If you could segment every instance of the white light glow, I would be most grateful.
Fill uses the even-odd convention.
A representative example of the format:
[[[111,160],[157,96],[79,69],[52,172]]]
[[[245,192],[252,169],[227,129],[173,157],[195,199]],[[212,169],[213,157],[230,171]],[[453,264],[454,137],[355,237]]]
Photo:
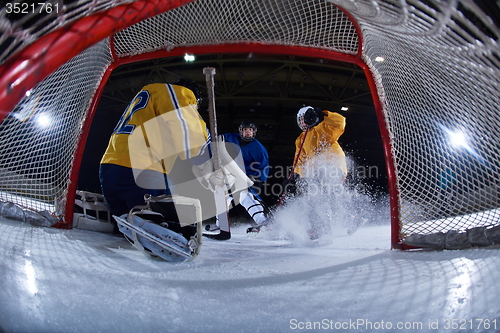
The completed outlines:
[[[440,124],[439,123],[439,127],[443,130],[447,137],[447,141],[450,146],[456,150],[464,149],[480,161],[483,162],[484,160],[475,150],[471,144],[469,139],[466,133],[461,130],[456,129],[452,130]]]
[[[25,285],[26,289],[33,295],[34,295],[38,292],[36,285],[35,272],[31,261],[26,261],[24,268],[26,276]]]
[[[465,149],[469,148],[468,140],[467,137],[463,131],[457,129],[453,130],[450,129],[442,125],[440,125],[441,128],[445,133],[447,137],[447,140],[451,147],[458,149],[459,148],[465,148]]]
[[[386,59],[384,57],[378,56],[375,58],[376,63],[377,62],[382,62]]]
[[[456,148],[467,147],[468,145],[466,137],[464,133],[460,131],[450,131],[448,134],[449,140],[451,145]]]
[[[24,60],[23,62],[13,70],[14,73],[18,73],[23,71],[23,70],[29,66],[29,62],[28,60]],[[26,75],[22,75],[16,79],[12,84],[11,82],[10,88],[12,89],[14,88],[26,79]]]
[[[184,57],[185,61],[190,62],[194,61],[195,60],[195,56],[193,55],[186,54]]]
[[[470,303],[473,299],[471,290],[472,290],[473,283],[477,283],[476,276],[477,278],[478,269],[475,262],[462,256],[462,258],[451,259],[451,263],[454,269],[455,277],[450,280],[447,288],[449,292],[446,303],[444,307],[445,313],[448,315],[458,313]]]
[[[345,107],[341,107],[341,111],[347,111],[350,109],[348,107],[344,106]]]
[[[40,114],[37,118],[37,122],[40,127],[44,128],[49,126],[51,122],[51,117],[46,114]]]

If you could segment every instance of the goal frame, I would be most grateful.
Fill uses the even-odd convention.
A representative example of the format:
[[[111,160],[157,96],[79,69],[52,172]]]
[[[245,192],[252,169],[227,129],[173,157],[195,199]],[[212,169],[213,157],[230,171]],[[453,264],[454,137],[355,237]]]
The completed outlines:
[[[42,37],[7,60],[0,68],[0,123],[28,91],[63,64],[87,48],[106,38],[110,37],[110,43],[113,43],[113,34],[143,20],[194,1],[195,0],[141,0],[131,3],[122,5],[85,17],[60,28]],[[355,64],[363,70],[368,81],[376,112],[384,149],[390,197],[391,221],[391,242],[393,248],[404,248],[399,239],[400,230],[398,192],[390,136],[387,126],[374,75],[362,57],[363,43],[363,36],[359,25],[350,13],[342,7],[332,4],[344,12],[355,27],[358,37],[358,51],[356,56],[327,50],[308,47],[269,45],[254,43],[225,44],[189,47],[177,47],[170,51],[162,50],[119,59],[116,54],[112,54],[113,61],[106,70],[94,95],[84,123],[74,156],[67,196],[64,219],[55,226],[62,228],[71,228],[76,190],[83,153],[89,132],[100,97],[108,79],[115,68],[126,64],[150,59],[179,56],[187,54],[246,53],[250,52],[263,54],[292,55],[330,59]],[[50,54],[44,51],[51,49]]]

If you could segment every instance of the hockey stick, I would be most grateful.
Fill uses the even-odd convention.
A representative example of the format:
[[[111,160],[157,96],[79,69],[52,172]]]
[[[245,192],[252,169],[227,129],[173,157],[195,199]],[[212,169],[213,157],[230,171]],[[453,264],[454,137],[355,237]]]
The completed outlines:
[[[214,86],[214,82],[215,68],[211,67],[206,67],[202,69],[206,77],[207,88],[208,94],[209,114],[212,148],[212,156],[214,171],[219,170],[220,166],[218,147],[218,140],[217,125],[215,105]],[[216,235],[205,235],[205,236],[216,239],[223,240],[230,238],[230,224],[229,226],[226,198],[226,191],[223,184],[222,186],[215,186],[215,190],[214,194],[215,198],[216,213],[218,217],[225,213],[227,215],[222,219],[224,225],[220,224],[221,220],[219,217],[220,234]]]
[[[304,137],[302,141],[296,158],[289,177],[288,178],[289,181],[291,179],[293,175],[301,153],[309,130],[309,126],[307,126],[305,132]],[[286,193],[286,191],[284,191],[281,198],[278,206],[276,210],[277,213],[279,209],[282,204],[283,201]]]
[[[214,86],[214,81],[213,77],[215,74],[215,68],[211,67],[207,67],[203,68],[204,75],[205,73],[206,79],[208,96],[209,118],[212,147],[212,154],[214,166],[214,170],[219,170],[219,160],[217,142],[218,133],[217,132],[217,123],[215,107]]]
[[[301,153],[309,130],[309,126],[307,126],[305,131],[303,140],[302,141],[296,158],[292,167],[292,169],[289,178],[288,176],[288,180],[290,180],[294,173],[297,164]],[[270,220],[266,221],[262,224],[253,227],[247,228],[247,233],[255,232],[259,232],[261,227],[264,226],[271,224],[273,221],[269,219]],[[285,197],[286,191],[284,191],[274,214],[276,214],[279,210]]]

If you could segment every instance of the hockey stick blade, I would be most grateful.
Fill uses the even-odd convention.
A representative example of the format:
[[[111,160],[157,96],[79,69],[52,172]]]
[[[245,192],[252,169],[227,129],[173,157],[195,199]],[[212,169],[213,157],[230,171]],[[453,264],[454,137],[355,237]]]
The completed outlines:
[[[267,226],[273,223],[274,223],[274,219],[272,219],[270,218],[261,223],[257,225],[252,226],[248,228],[247,228],[246,232],[249,233],[255,232],[258,233],[262,227]]]
[[[260,232],[260,230],[261,226],[253,226],[255,227],[251,227],[247,228],[246,232],[249,233],[256,233]]]
[[[357,221],[357,223],[348,228],[347,233],[348,235],[352,235],[353,234],[369,220],[365,218],[361,218],[363,219]]]
[[[126,220],[120,217],[113,215],[114,218],[120,223],[124,225],[139,234],[143,237],[156,244],[161,247],[167,248],[172,252],[180,256],[187,258],[192,258],[192,255],[181,250],[175,247],[161,239],[145,231],[145,230],[130,223]]]

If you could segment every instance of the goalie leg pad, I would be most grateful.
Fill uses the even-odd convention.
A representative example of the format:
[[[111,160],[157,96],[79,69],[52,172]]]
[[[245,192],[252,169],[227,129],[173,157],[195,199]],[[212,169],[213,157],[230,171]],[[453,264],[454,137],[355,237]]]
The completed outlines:
[[[120,217],[113,216],[117,222],[120,232],[122,232],[132,245],[143,252],[150,255],[159,257],[167,261],[174,262],[184,261],[192,258],[192,253],[196,250],[191,247],[198,247],[198,243],[194,244],[191,239],[189,242],[184,236],[160,225],[153,223],[138,216],[124,214]],[[132,221],[130,221],[130,216],[132,216]]]

